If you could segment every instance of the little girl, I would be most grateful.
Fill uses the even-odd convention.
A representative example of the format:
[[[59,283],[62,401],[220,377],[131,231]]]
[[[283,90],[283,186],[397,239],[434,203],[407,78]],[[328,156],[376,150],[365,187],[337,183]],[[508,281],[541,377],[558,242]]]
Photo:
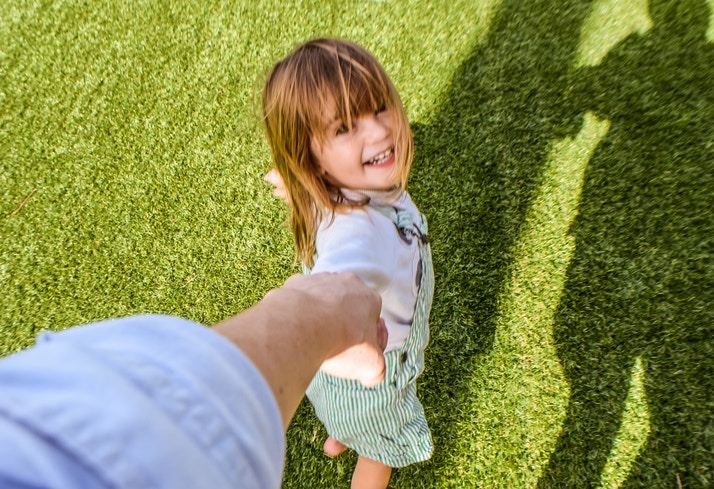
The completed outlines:
[[[263,92],[263,116],[275,167],[265,178],[277,186],[275,193],[289,201],[296,252],[307,273],[352,271],[382,295],[382,313],[390,337],[385,352],[387,369],[385,380],[371,389],[355,381],[343,380],[319,371],[306,392],[329,436],[323,450],[332,457],[351,447],[359,456],[352,480],[352,487],[387,488],[392,467],[401,467],[429,459],[434,449],[422,406],[416,396],[416,380],[424,368],[424,352],[428,339],[428,318],[433,292],[433,275],[426,223],[405,189],[413,155],[413,141],[400,97],[381,65],[364,48],[347,41],[335,39],[315,39],[300,46],[272,68]]]

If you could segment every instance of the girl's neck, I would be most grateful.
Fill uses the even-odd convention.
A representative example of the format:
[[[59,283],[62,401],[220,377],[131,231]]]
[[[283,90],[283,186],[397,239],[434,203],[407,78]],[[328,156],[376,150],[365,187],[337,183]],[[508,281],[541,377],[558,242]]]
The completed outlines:
[[[341,191],[345,197],[352,201],[358,202],[365,201],[372,205],[392,205],[401,200],[406,192],[399,190],[396,188],[385,190],[359,190],[342,188]]]

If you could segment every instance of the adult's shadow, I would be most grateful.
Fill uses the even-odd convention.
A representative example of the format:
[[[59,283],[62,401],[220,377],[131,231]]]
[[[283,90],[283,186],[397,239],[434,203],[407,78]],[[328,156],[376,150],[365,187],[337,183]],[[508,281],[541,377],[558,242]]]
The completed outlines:
[[[431,317],[432,335],[420,390],[436,445],[433,462],[417,470],[424,478],[429,470],[440,471],[452,455],[453,426],[473,395],[473,381],[469,372],[492,347],[499,306],[499,294],[512,275],[514,245],[519,236],[534,190],[541,179],[550,141],[578,131],[578,120],[564,101],[568,70],[573,66],[582,24],[588,12],[589,1],[537,1],[505,0],[498,7],[484,42],[475,47],[459,68],[431,120],[414,126],[416,154],[409,189],[429,219],[437,284]]]
[[[704,0],[650,0],[650,10],[653,26],[647,33],[631,35],[611,50],[600,65],[576,72],[577,87],[572,94],[573,103],[611,122],[610,130],[594,152],[586,170],[578,214],[571,229],[577,244],[553,327],[557,350],[572,392],[564,425],[539,487],[596,487],[614,447],[637,358],[640,362],[650,431],[622,487],[711,487],[714,483],[714,188],[714,46],[704,38],[710,13]]]

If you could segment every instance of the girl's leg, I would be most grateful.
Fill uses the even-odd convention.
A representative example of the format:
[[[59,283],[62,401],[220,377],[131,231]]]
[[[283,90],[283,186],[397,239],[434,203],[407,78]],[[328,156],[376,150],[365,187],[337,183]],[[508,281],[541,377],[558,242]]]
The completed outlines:
[[[323,446],[323,449],[326,455],[333,457],[337,456],[344,452],[347,448],[345,445],[330,436],[329,435],[326,441]]]
[[[391,472],[391,467],[374,460],[360,456],[358,459],[352,478],[351,489],[386,489],[390,480]]]

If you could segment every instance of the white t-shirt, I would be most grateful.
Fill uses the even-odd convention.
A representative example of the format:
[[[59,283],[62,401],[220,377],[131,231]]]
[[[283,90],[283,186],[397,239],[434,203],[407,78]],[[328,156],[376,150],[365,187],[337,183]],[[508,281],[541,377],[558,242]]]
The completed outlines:
[[[390,219],[369,206],[336,213],[333,220],[328,216],[318,229],[316,240],[316,259],[311,273],[328,272],[354,272],[369,286],[379,292],[382,298],[382,313],[389,335],[386,352],[398,349],[403,345],[409,333],[414,313],[419,287],[417,275],[420,257],[418,243],[415,239],[409,244],[400,237],[394,224]],[[403,192],[390,200],[386,192],[349,192],[348,197],[370,196],[370,205],[392,206],[410,212],[415,223],[420,221],[420,213],[407,193]]]

